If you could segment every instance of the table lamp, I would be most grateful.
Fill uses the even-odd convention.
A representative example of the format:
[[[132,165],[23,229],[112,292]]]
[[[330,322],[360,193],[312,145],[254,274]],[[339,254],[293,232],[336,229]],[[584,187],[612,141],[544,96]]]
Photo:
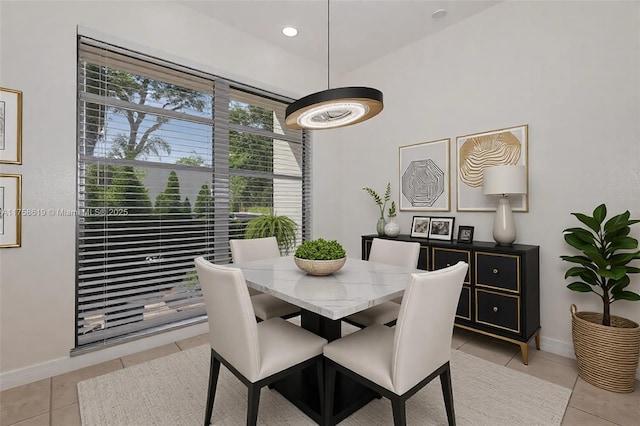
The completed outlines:
[[[495,217],[493,231],[493,237],[498,245],[510,245],[516,240],[516,230],[513,215],[508,196],[512,194],[527,194],[526,170],[524,165],[502,165],[485,168],[483,172],[483,193],[486,195],[500,195]]]

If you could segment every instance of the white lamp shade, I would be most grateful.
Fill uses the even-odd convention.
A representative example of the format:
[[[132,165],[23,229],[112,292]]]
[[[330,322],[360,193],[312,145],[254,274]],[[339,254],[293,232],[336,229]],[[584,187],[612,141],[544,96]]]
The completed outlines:
[[[483,193],[486,195],[523,194],[527,194],[527,183],[525,166],[521,165],[502,165],[485,168],[483,172]]]

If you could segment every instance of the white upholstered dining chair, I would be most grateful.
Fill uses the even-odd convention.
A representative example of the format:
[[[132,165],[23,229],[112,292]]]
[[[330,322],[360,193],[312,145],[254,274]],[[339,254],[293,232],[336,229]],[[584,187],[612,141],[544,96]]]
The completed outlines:
[[[468,267],[464,261],[443,269],[411,275],[403,297],[396,327],[392,328],[377,324],[367,327],[330,343],[324,347],[325,365],[325,418],[330,419],[332,414],[336,371],[349,377],[391,400],[395,426],[406,425],[406,400],[439,375],[449,424],[455,425],[455,418],[450,369],[451,344],[455,315],[463,283]],[[330,420],[323,426],[330,426]]]
[[[418,261],[420,249],[420,243],[376,238],[373,238],[368,261],[409,268],[416,268]],[[395,323],[400,309],[401,297],[369,308],[346,317],[344,321],[361,328],[375,324],[383,324],[391,326]]]
[[[280,257],[280,253],[276,237],[265,237],[267,238],[245,239],[240,239],[230,240],[230,245],[232,257],[234,263],[239,263],[257,260],[270,259]],[[300,307],[254,289],[249,288],[249,291],[256,316],[261,320],[266,320],[271,318],[280,317],[286,319],[299,315],[301,311]]]
[[[211,352],[211,360],[207,401],[204,422],[205,426],[209,426],[212,416],[220,365],[224,364],[248,389],[247,425],[255,425],[257,421],[261,388],[302,369],[315,364],[319,375],[319,388],[322,396],[322,349],[327,340],[286,321],[281,318],[274,318],[260,322],[256,320],[246,283],[241,270],[232,267],[212,264],[201,256],[194,260],[202,289],[208,317]]]

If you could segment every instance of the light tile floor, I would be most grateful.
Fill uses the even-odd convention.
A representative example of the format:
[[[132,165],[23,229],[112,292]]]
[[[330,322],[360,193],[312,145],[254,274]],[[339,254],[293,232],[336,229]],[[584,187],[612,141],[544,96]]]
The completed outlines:
[[[618,394],[599,389],[578,378],[577,368],[574,360],[529,348],[529,366],[523,366],[518,346],[474,334],[470,332],[456,329],[454,335],[452,347],[473,355],[569,388],[573,390],[562,424],[564,426],[606,426],[617,425],[628,426],[640,424],[640,382],[633,394]],[[208,343],[208,335],[202,335],[146,351],[4,391],[0,393],[0,426],[74,426],[81,425],[76,384],[80,381],[203,344]]]

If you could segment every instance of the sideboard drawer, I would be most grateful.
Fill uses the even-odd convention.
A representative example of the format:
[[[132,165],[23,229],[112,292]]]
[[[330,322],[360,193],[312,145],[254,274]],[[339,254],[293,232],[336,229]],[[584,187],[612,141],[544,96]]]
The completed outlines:
[[[470,286],[464,285],[461,290],[460,297],[456,312],[456,317],[458,317],[466,320],[471,321],[472,318],[471,313],[471,291]]]
[[[519,333],[521,332],[519,307],[520,305],[520,297],[477,289],[476,292],[476,322],[482,324]]]
[[[496,288],[518,293],[520,292],[520,257],[512,255],[507,255],[495,253],[476,252],[475,264],[476,276],[476,286],[483,287]]]
[[[467,250],[452,249],[436,247],[432,247],[432,266],[431,270],[436,270],[445,268],[454,265],[460,261],[466,262],[469,266],[464,283],[466,284],[470,284],[471,270],[471,252]]]

